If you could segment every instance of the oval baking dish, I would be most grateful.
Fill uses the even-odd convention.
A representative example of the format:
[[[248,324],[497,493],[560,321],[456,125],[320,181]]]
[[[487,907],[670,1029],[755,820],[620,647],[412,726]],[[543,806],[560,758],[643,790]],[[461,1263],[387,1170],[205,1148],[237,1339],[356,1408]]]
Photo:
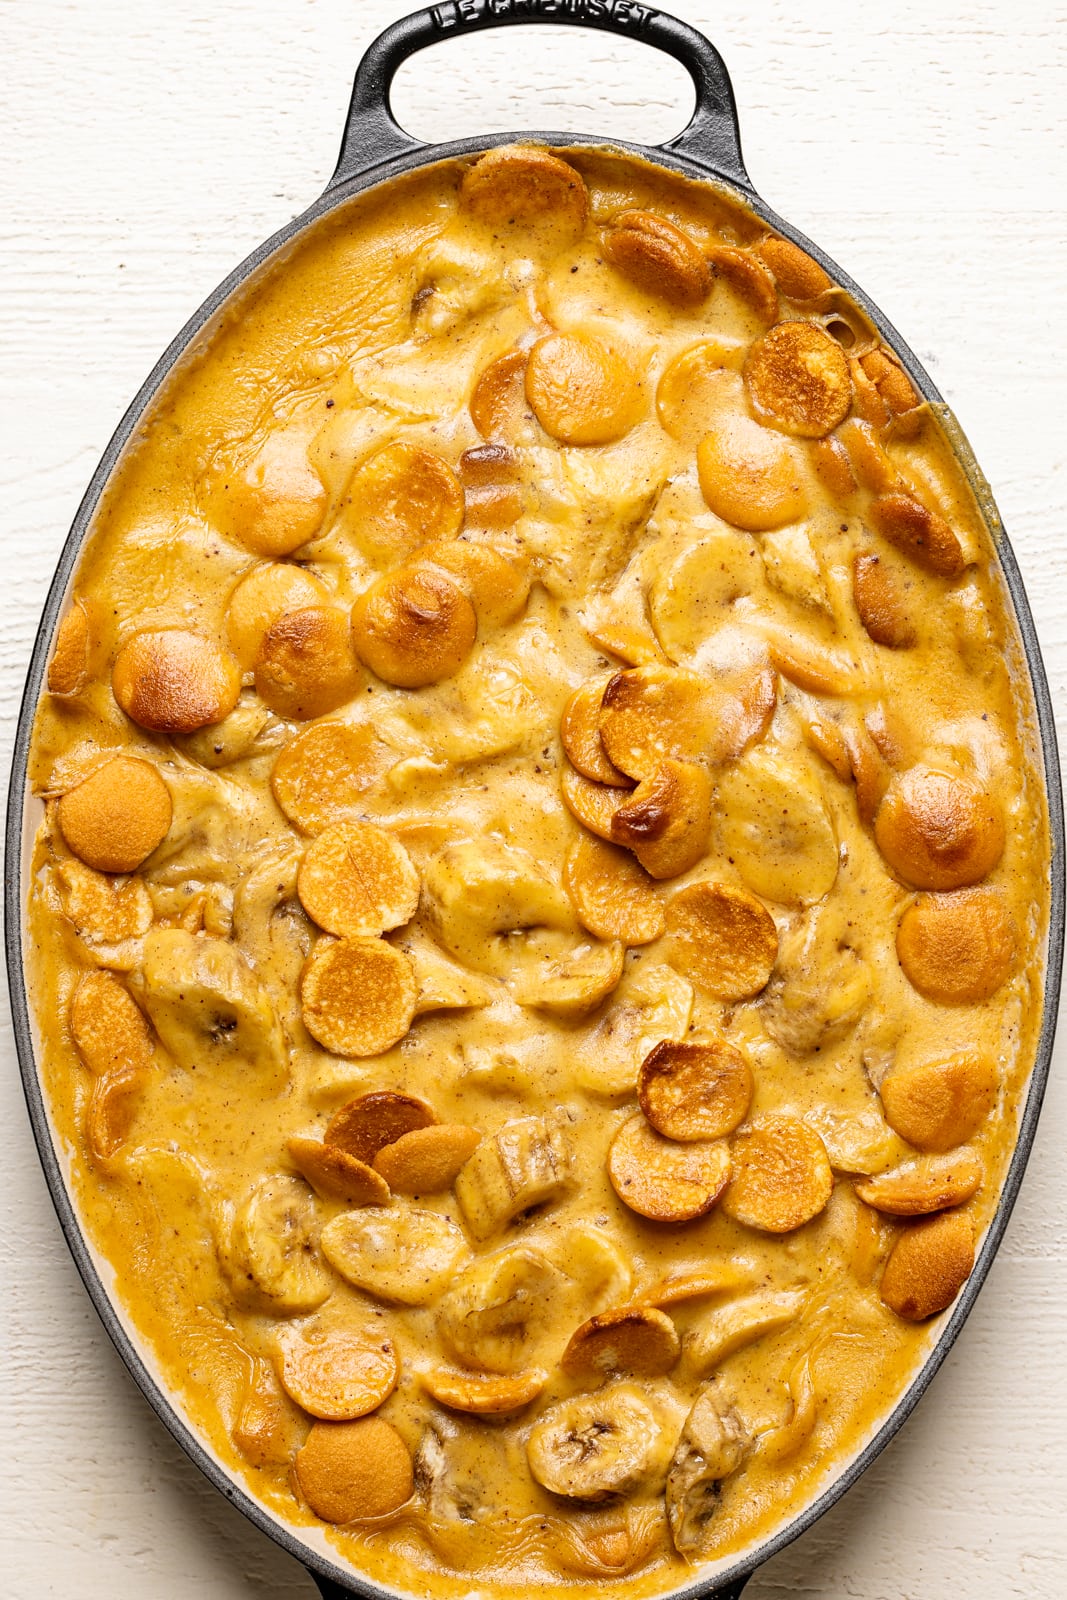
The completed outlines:
[[[321,1531],[297,1525],[253,1498],[225,1461],[190,1428],[147,1347],[109,1285],[108,1270],[79,1220],[61,1147],[48,1108],[39,1065],[40,1047],[27,994],[25,968],[33,959],[27,936],[26,903],[32,845],[41,807],[28,788],[33,723],[59,624],[85,540],[127,448],[146,422],[174,369],[209,336],[255,275],[277,261],[323,219],[362,194],[437,163],[476,156],[520,139],[560,151],[609,148],[651,163],[668,173],[711,184],[820,264],[861,310],[948,436],[995,546],[1028,671],[1043,770],[1051,876],[1047,941],[1040,984],[1040,1027],[1011,1162],[973,1270],[908,1387],[833,1479],[743,1554],[729,1555],[669,1592],[678,1599],[735,1600],[756,1568],[812,1524],[863,1473],[917,1404],[968,1316],[1003,1235],[1033,1142],[1052,1051],[1064,927],[1063,821],[1053,717],[1041,657],[1019,571],[988,490],[967,444],[929,377],[889,322],[846,274],[767,206],[753,190],[743,164],[732,90],[722,60],[708,41],[691,27],[634,0],[446,0],[395,23],[370,46],[358,68],[337,168],[321,198],[249,256],[213,293],[165,352],[125,415],[94,475],[62,553],[37,635],[17,731],[7,817],[6,950],[17,1047],[35,1139],[61,1225],[94,1305],[136,1382],[166,1426],[210,1481],[255,1524],[306,1566],[328,1600],[350,1595],[381,1596],[394,1592],[342,1562]],[[391,79],[407,56],[434,43],[487,28],[532,22],[562,23],[617,32],[669,53],[689,70],[696,90],[696,111],[686,130],[666,146],[654,148],[544,131],[476,137],[434,146],[421,145],[398,128],[389,109]]]

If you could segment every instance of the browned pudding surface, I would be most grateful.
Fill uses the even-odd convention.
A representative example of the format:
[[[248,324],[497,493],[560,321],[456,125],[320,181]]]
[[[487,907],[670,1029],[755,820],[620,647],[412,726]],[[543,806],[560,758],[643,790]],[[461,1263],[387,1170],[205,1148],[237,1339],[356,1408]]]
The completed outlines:
[[[81,1216],[127,1310],[194,1424],[267,1506],[298,1525],[319,1525],[357,1570],[415,1594],[515,1594],[540,1583],[652,1596],[753,1545],[827,1484],[902,1393],[966,1278],[997,1202],[1036,1045],[1048,896],[1048,827],[1028,679],[989,532],[942,426],[864,318],[817,264],[717,191],[615,154],[520,147],[439,165],[344,205],[264,270],[167,383],[118,470],[79,564],[37,719],[30,776],[43,805],[30,884],[30,973],[46,1090]]]

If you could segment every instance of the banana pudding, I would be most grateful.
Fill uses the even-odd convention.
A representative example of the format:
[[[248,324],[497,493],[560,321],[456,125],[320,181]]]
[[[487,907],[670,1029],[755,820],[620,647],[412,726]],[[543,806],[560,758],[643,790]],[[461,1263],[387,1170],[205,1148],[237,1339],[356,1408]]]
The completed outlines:
[[[519,1596],[536,1584],[654,1596],[746,1551],[825,1489],[886,1416],[929,1352],[996,1208],[1036,1047],[1049,897],[1049,831],[1029,679],[989,528],[954,451],[948,417],[924,401],[866,316],[811,258],[720,191],[610,151],[513,146],[431,166],[347,201],[260,270],[166,382],[112,479],[74,576],[35,725],[30,774],[40,805],[28,910],[41,1070],[79,1214],[133,1323],[187,1417],[264,1505],[292,1524],[322,1528],[356,1572],[410,1594]]]

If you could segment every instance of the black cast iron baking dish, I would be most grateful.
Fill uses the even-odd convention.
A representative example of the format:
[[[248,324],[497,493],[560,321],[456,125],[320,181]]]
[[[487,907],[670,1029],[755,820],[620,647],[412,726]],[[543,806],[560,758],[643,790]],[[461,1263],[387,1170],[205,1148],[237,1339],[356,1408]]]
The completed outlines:
[[[321,198],[247,257],[213,293],[167,349],[126,412],[88,487],[63,550],[36,637],[16,734],[6,825],[5,942],[15,1036],[30,1116],[46,1178],[69,1247],[104,1326],[153,1409],[200,1470],[249,1519],[307,1567],[327,1600],[356,1596],[379,1600],[390,1592],[342,1568],[255,1502],[188,1427],[148,1366],[106,1289],[72,1206],[54,1146],[37,1070],[23,970],[23,884],[27,830],[27,760],[33,722],[58,617],[93,514],[124,447],[172,369],[203,328],[258,267],[324,215],[352,196],[432,161],[481,152],[519,137],[559,146],[605,144],[594,136],[538,131],[476,137],[434,146],[422,145],[401,130],[390,113],[391,80],[406,57],[435,42],[490,28],[526,23],[568,24],[625,35],[669,53],[690,72],[696,92],[696,111],[684,132],[661,148],[617,141],[612,145],[682,174],[722,185],[775,228],[811,253],[857,301],[898,356],[923,397],[945,411],[938,390],[892,326],[848,275],[766,205],[754,191],[743,164],[734,98],[725,66],[711,43],[691,26],[634,0],[445,0],[393,24],[371,45],[358,67],[337,168]],[[907,1418],[933,1378],[971,1310],[1004,1234],[1033,1142],[1053,1047],[1064,933],[1064,825],[1053,714],[1037,639],[1018,567],[974,458],[951,418],[946,416],[962,463],[987,513],[1023,644],[1038,716],[1051,830],[1051,908],[1039,1046],[1017,1143],[998,1207],[976,1265],[927,1360],[882,1426],[825,1491],[756,1549],[711,1579],[705,1577],[674,1591],[674,1600],[736,1600],[755,1569],[806,1529],[857,1480]]]

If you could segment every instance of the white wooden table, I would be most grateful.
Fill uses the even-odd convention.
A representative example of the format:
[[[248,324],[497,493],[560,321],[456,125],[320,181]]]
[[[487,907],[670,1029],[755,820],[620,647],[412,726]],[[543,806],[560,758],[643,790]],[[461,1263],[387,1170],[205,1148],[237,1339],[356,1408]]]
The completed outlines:
[[[397,0],[0,0],[0,81],[6,133],[0,179],[3,456],[0,700],[6,757],[34,629],[57,553],[89,475],[126,403],[176,328],[231,265],[318,192],[332,167],[356,56],[378,29],[407,8]],[[955,407],[992,482],[1026,578],[1058,704],[1067,686],[1067,527],[1063,425],[1067,402],[1062,201],[1067,189],[1067,64],[1064,22],[1052,0],[885,0],[865,7],[848,0],[675,0],[674,9],[712,35],[733,71],[751,177],[768,200],[840,260],[900,327]],[[1067,1034],[1028,1177],[1004,1247],[966,1331],[913,1421],[845,1501],[752,1581],[745,1600],[793,1594],[840,1600],[1060,1600],[1067,1591],[1067,1170]],[[11,1600],[311,1598],[312,1581],[201,1480],[148,1410],[100,1329],[66,1252],[33,1152],[5,1018],[0,1094],[4,1181],[0,1363],[4,1456],[0,1591]],[[675,64],[605,36],[558,30],[481,36],[405,67],[395,100],[403,121],[423,136],[545,125],[656,141],[679,130],[689,113],[688,80]]]

